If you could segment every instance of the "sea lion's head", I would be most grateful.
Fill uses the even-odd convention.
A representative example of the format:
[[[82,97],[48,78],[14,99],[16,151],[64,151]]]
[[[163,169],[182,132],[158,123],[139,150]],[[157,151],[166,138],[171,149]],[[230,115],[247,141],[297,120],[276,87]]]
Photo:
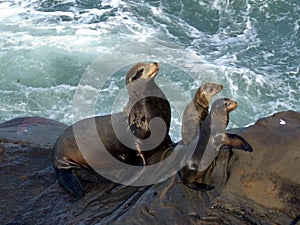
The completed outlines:
[[[225,125],[225,127],[228,125],[229,121],[229,113],[233,111],[238,107],[238,103],[236,101],[226,98],[221,98],[219,99],[218,99],[212,104],[210,113],[214,118],[215,121],[218,121]]]
[[[218,117],[222,116],[223,114],[226,118],[227,121],[229,118],[229,113],[236,109],[238,105],[239,104],[235,101],[228,98],[222,98],[218,99],[212,104],[211,109],[211,114],[214,115],[218,115]]]
[[[159,64],[156,62],[150,63],[150,64],[139,62],[135,64],[134,64],[127,73],[126,76],[126,85],[136,82],[137,80],[141,80],[146,81],[151,80],[158,74],[159,68]]]
[[[193,101],[195,101],[193,102],[202,106],[208,107],[213,97],[220,92],[223,88],[223,86],[219,84],[209,82],[200,86],[195,95]]]
[[[238,107],[238,103],[236,101],[229,99],[225,99],[224,102],[226,108],[226,112],[229,113],[236,109]]]

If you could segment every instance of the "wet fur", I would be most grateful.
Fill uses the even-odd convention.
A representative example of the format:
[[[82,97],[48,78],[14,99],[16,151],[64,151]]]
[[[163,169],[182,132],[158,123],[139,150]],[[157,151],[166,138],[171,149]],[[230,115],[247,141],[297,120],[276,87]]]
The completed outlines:
[[[193,156],[191,158],[179,173],[180,176],[184,184],[195,190],[212,190],[214,186],[196,182],[196,180],[203,176],[204,176],[205,172],[211,163],[207,164],[206,168],[200,168],[202,160],[207,160],[209,162],[213,162],[214,158],[207,159],[203,158],[205,151],[211,151],[213,152],[207,155],[211,157],[215,153],[217,157],[217,152],[221,149],[230,149],[234,148],[252,152],[253,150],[250,144],[246,140],[239,136],[234,134],[226,134],[225,131],[229,121],[229,112],[233,111],[238,105],[233,101],[228,99],[218,99],[213,105],[210,113],[203,122],[199,136],[198,142],[195,149]],[[212,134],[213,124],[216,125],[216,123],[220,123],[219,127],[218,125],[219,130],[214,130]],[[206,150],[206,146],[210,146],[208,150]],[[224,112],[223,109],[227,109]]]
[[[170,125],[171,115],[171,111],[170,104],[161,90],[155,83],[153,78],[157,73],[159,67],[156,62],[147,67],[142,63],[136,63],[129,71],[126,76],[126,81],[129,98],[128,103],[123,112],[108,115],[92,117],[78,122],[66,129],[57,140],[53,152],[53,161],[59,184],[75,197],[81,197],[85,194],[83,188],[79,180],[73,172],[74,169],[81,167],[90,168],[90,166],[85,160],[81,154],[76,142],[74,135],[73,128],[79,129],[81,138],[86,144],[87,148],[102,152],[97,143],[90,142],[89,139],[93,135],[90,130],[91,124],[96,124],[97,131],[105,150],[109,151],[115,158],[125,163],[133,165],[145,165],[146,160],[145,158],[162,148],[173,144],[168,134]],[[140,139],[144,139],[150,137],[149,123],[152,118],[156,117],[160,117],[164,120],[167,127],[167,132],[163,141],[155,149],[147,152],[145,156],[136,151],[125,146],[119,141],[113,129],[112,122],[112,115],[117,127],[124,128],[125,131],[131,132]],[[109,168],[110,161],[104,158],[97,159],[97,165],[101,168]],[[154,95],[159,97],[150,97]]]

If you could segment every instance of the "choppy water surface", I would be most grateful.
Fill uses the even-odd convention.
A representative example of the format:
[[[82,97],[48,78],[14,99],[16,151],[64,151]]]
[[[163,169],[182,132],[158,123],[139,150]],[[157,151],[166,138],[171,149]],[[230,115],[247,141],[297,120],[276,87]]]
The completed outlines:
[[[97,75],[103,82],[103,89],[93,91],[93,82],[84,85],[87,90],[96,92],[98,96],[94,112],[89,114],[102,114],[109,113],[115,101],[113,110],[121,110],[126,101],[126,94],[124,78],[128,68],[129,56],[137,60],[161,62],[161,70],[156,80],[166,93],[171,102],[173,111],[172,136],[177,140],[180,135],[180,117],[183,109],[200,84],[207,81],[219,82],[224,85],[224,90],[218,97],[226,96],[239,101],[239,107],[231,116],[230,127],[244,126],[254,122],[257,118],[269,115],[278,111],[291,109],[300,111],[300,77],[299,73],[300,51],[300,2],[296,0],[261,1],[257,0],[230,0],[226,1],[216,0],[182,1],[158,0],[137,1],[123,0],[83,1],[67,0],[56,1],[48,0],[38,0],[34,1],[24,0],[6,1],[0,0],[0,118],[1,122],[19,116],[36,115],[55,119],[70,125],[73,121],[73,101],[78,85],[84,83],[83,77],[94,64],[99,68]],[[116,69],[113,65],[124,65]]]

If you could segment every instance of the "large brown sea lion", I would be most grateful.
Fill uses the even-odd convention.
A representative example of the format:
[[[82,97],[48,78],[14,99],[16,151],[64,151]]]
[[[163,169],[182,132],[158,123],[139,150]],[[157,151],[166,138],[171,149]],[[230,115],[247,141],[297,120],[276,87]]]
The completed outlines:
[[[209,115],[205,119],[202,124],[200,132],[199,140],[197,136],[193,141],[197,141],[196,145],[188,145],[185,150],[190,151],[189,146],[195,147],[195,150],[192,156],[187,162],[185,166],[183,167],[179,173],[183,183],[191,188],[199,190],[210,190],[214,188],[214,186],[196,182],[203,176],[209,167],[215,159],[221,149],[230,149],[234,148],[252,152],[252,148],[248,142],[238,135],[225,133],[225,131],[229,121],[229,113],[237,108],[237,102],[226,98],[222,98],[215,101],[212,106]]]
[[[84,190],[79,180],[72,171],[79,167],[91,168],[91,166],[85,157],[88,150],[91,159],[95,158],[94,163],[98,169],[106,169],[110,167],[111,159],[104,154],[108,151],[112,156],[125,163],[133,165],[145,165],[145,158],[152,153],[161,148],[173,144],[168,134],[170,125],[171,115],[171,111],[169,102],[164,94],[154,81],[154,77],[158,74],[159,68],[159,64],[155,62],[150,64],[140,63],[133,65],[126,75],[126,85],[129,96],[129,101],[123,112],[116,113],[109,115],[98,116],[85,119],[77,122],[65,130],[56,141],[53,153],[53,162],[59,183],[63,187],[75,197],[80,197],[84,195]],[[152,136],[149,124],[152,119],[159,117],[164,121],[165,133],[159,133],[162,141],[159,143],[155,143],[155,147],[149,150],[144,154],[144,148],[142,140]],[[129,142],[129,146],[120,141],[120,138]],[[97,134],[90,128],[94,126]],[[101,146],[96,139],[101,140]],[[94,157],[93,152],[97,152]],[[137,146],[133,149],[131,146]],[[84,146],[82,149],[79,145]]]

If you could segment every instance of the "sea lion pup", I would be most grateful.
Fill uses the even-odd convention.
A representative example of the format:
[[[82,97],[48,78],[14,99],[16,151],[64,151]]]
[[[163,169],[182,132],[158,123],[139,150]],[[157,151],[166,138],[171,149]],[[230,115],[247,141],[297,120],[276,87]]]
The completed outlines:
[[[213,97],[220,92],[223,88],[223,86],[215,83],[206,83],[201,85],[195,94],[193,99],[186,107],[183,115],[181,131],[182,139],[182,143],[185,145],[189,144],[199,133],[202,123],[208,114],[209,105]]]
[[[145,158],[142,151],[144,146],[137,144],[139,148],[132,148],[120,141],[120,134],[132,142],[146,138],[150,135],[149,123],[152,118],[159,117],[165,121],[166,132],[162,138],[163,141],[156,146],[153,151],[157,149],[162,148],[164,144],[168,145],[172,143],[168,134],[171,117],[171,111],[169,103],[163,93],[154,81],[154,77],[158,74],[159,68],[159,64],[155,62],[150,64],[140,63],[133,65],[126,75],[126,85],[129,96],[129,101],[123,112],[116,113],[109,115],[98,116],[85,119],[77,122],[66,129],[57,140],[54,147],[53,156],[53,162],[59,183],[64,188],[75,197],[81,197],[85,194],[80,181],[73,172],[73,170],[80,167],[92,169],[85,157],[92,159],[95,166],[99,169],[110,169],[112,159],[105,154],[108,151],[112,156],[125,163],[133,165],[145,165]],[[99,145],[99,139],[103,145]],[[134,135],[139,138],[134,139]],[[91,128],[95,128],[96,132]]]
[[[211,190],[215,186],[196,182],[200,178],[203,176],[209,167],[215,159],[221,149],[230,149],[234,148],[244,150],[249,152],[253,151],[251,146],[246,140],[239,136],[235,134],[229,134],[225,133],[226,128],[229,122],[229,113],[236,109],[238,105],[237,102],[227,98],[222,98],[215,101],[212,106],[209,115],[205,119],[201,127],[200,134],[198,141],[195,146],[196,146],[195,150],[191,158],[187,161],[186,165],[182,168],[179,174],[183,183],[187,186],[193,189],[200,190]]]

